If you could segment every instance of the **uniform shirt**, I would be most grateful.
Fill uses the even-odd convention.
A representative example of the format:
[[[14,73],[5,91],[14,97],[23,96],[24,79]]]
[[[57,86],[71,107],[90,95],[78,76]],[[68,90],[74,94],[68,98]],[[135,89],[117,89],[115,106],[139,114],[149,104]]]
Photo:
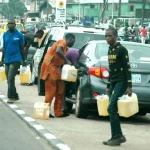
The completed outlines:
[[[128,86],[128,87],[132,87],[131,75],[131,71],[130,66],[128,53],[127,49],[118,42],[114,47],[109,47],[108,54],[109,69],[110,77],[109,81],[110,81],[107,86],[109,89],[110,85],[110,82],[114,82],[123,81],[127,82]]]
[[[28,43],[32,44],[34,41],[35,37],[34,36],[34,32],[29,32],[24,35],[25,43],[25,47],[27,44]]]
[[[79,50],[78,49],[70,48],[69,48],[66,54],[67,59],[73,64],[78,61],[79,57]]]
[[[60,57],[58,55],[56,52],[57,47],[62,47],[63,49],[63,54],[66,55],[67,48],[66,41],[64,40],[60,40],[56,42],[52,45],[52,46],[47,52],[44,58],[44,60],[42,64],[41,69],[40,78],[44,80],[46,79],[49,74],[53,80],[61,80],[61,75],[59,71],[59,67],[60,67],[64,64],[64,60]]]
[[[3,46],[5,50],[4,53],[4,63],[19,62],[23,61],[22,60],[21,49],[21,45],[25,44],[24,43],[24,37],[22,33],[21,33],[17,30],[15,30],[14,33],[9,34],[11,33],[8,31],[4,33],[3,38]]]

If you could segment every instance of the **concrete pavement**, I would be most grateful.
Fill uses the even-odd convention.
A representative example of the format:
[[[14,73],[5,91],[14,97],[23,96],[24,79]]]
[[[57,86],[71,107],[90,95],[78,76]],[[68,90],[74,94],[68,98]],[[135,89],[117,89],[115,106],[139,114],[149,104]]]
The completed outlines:
[[[55,139],[60,141],[59,147],[56,148],[57,142],[48,142],[56,149],[61,149],[65,150],[69,149],[76,150],[100,150],[98,149],[107,150],[144,150],[150,150],[150,133],[149,135],[150,127],[149,125],[150,121],[150,116],[148,115],[145,117],[141,116],[141,117],[137,116],[127,119],[121,119],[123,129],[124,133],[127,138],[127,142],[119,147],[112,147],[104,146],[101,142],[111,137],[110,136],[110,132],[109,119],[106,117],[97,117],[91,115],[86,119],[82,119],[76,118],[74,114],[72,114],[68,117],[64,118],[51,118],[48,120],[41,120],[37,119],[35,120],[37,124],[36,129],[41,129],[42,127],[49,133],[48,136],[51,141]],[[21,86],[20,83],[19,76],[17,76],[16,81],[16,85],[18,92],[20,96],[20,100],[14,104],[20,109],[24,111],[26,115],[28,115],[30,122],[33,118],[33,107],[35,102],[43,102],[45,97],[37,95],[37,85],[31,86]],[[7,90],[7,84],[5,80],[4,82],[0,82],[0,95],[6,96]],[[2,96],[0,97],[4,100],[3,102],[10,108],[12,108],[5,103],[6,99]],[[26,118],[25,122],[29,125]],[[16,110],[13,111],[16,113]],[[23,113],[22,111],[18,112]],[[36,132],[36,130],[32,127]]]

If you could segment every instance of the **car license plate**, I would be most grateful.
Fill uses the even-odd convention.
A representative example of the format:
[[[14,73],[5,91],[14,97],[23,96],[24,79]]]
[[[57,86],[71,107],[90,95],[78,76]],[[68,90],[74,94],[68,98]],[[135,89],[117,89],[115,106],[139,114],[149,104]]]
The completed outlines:
[[[135,83],[141,83],[141,74],[132,74],[132,82]]]

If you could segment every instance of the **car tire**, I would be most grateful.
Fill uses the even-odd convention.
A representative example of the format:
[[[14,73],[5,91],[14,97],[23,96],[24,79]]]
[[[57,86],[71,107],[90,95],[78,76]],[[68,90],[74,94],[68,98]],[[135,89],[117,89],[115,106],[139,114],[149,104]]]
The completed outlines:
[[[140,111],[135,115],[144,116],[148,113],[145,111]]]
[[[33,84],[37,84],[37,78],[35,74],[35,68],[33,63],[32,68],[31,77],[31,81]]]
[[[77,118],[87,118],[88,116],[89,106],[88,105],[84,105],[82,102],[82,97],[83,99],[82,94],[82,93],[78,87],[77,94],[76,104],[75,113]]]

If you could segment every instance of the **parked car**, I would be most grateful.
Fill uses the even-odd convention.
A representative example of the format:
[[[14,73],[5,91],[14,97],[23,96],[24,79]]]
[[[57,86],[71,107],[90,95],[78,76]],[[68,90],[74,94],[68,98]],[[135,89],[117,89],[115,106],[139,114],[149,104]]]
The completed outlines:
[[[72,47],[78,49],[80,48],[86,43],[92,40],[104,40],[105,38],[105,33],[104,31],[100,32],[99,29],[97,32],[99,33],[95,33],[96,31],[94,28],[92,32],[92,29],[86,31],[86,28],[82,29],[84,28],[70,27],[68,27],[68,29],[63,28],[59,27],[55,27],[50,29],[52,30],[47,34],[51,35],[47,37],[50,37],[47,44],[45,48],[39,49],[36,52],[33,59],[33,66],[32,71],[33,69],[32,76],[32,81],[36,83],[37,83],[38,80],[38,94],[41,95],[45,95],[44,86],[44,84],[42,80],[41,81],[39,77],[41,65],[43,61],[45,55],[47,51],[52,44],[60,39],[63,39],[66,34],[69,33],[73,33],[75,36],[76,40],[74,46]]]
[[[79,89],[80,85],[84,80],[84,76],[87,74],[83,74],[83,75],[78,82],[77,90],[76,95],[77,95],[76,100],[76,116],[81,118],[85,118],[88,116],[88,112],[90,108],[91,108],[95,105],[96,107],[96,100],[94,96],[94,94],[104,94],[109,75],[108,70],[109,70],[108,65],[107,52],[108,54],[108,44],[104,41],[91,41],[83,47],[84,49],[79,61],[79,62],[83,64],[88,68],[88,72],[87,76],[89,77],[89,81],[88,86],[81,90],[80,87]],[[150,94],[149,90],[150,86],[150,46],[148,45],[131,42],[129,42],[121,41],[121,44],[125,46],[128,50],[130,61],[132,76],[132,78],[133,92],[137,94],[139,102],[140,110],[139,114],[145,115],[145,114],[150,112],[150,99],[149,101]]]
[[[94,96],[96,94],[104,94],[108,80],[109,75],[108,60],[107,54],[109,45],[104,41],[91,41],[84,45],[83,48],[83,52],[79,60],[79,64],[83,64],[80,66],[87,68],[87,70],[82,73],[78,75],[77,85],[76,90],[77,88],[76,95],[76,99],[73,103],[76,103],[76,107],[75,112],[77,117],[82,118],[86,118],[88,115],[88,113],[91,108],[96,108],[97,110],[96,104],[96,100]],[[149,90],[150,86],[150,47],[149,45],[132,42],[129,42],[121,41],[121,44],[125,46],[128,50],[130,61],[132,76],[132,78],[133,92],[137,94],[139,103],[140,111],[139,113],[143,115],[150,112],[150,98],[149,100],[150,94]],[[82,87],[84,83],[85,85],[86,86]],[[73,100],[69,101],[73,102]]]
[[[24,27],[26,32],[30,32],[30,31],[34,32],[34,24],[25,24]]]

